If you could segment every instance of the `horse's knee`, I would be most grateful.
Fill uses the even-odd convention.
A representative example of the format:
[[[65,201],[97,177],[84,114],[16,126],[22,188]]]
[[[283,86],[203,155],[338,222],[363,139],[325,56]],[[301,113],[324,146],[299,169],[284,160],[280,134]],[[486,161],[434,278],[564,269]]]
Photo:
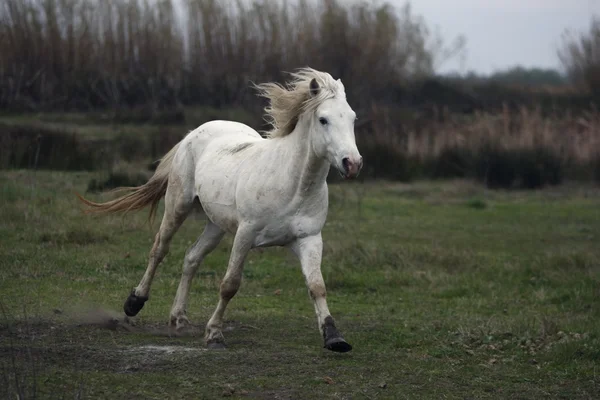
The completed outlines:
[[[310,297],[314,300],[318,298],[325,298],[326,296],[326,289],[324,285],[325,284],[323,284],[314,283],[309,285],[309,291]]]
[[[231,277],[223,280],[220,286],[220,293],[221,297],[225,300],[229,300],[234,297],[238,290],[240,286],[241,282],[241,277]]]
[[[184,261],[183,274],[186,276],[190,276],[195,274],[197,268],[200,263],[201,259],[202,258],[192,252],[188,252],[185,256]]]

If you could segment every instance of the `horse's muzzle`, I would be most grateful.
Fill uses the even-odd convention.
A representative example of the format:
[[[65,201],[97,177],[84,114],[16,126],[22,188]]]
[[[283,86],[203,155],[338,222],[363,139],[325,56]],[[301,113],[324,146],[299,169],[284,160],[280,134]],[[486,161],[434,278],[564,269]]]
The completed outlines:
[[[344,172],[340,171],[343,178],[347,179],[351,179],[356,178],[359,174],[363,166],[363,159],[360,155],[358,159],[353,159],[349,157],[345,157],[342,161]]]

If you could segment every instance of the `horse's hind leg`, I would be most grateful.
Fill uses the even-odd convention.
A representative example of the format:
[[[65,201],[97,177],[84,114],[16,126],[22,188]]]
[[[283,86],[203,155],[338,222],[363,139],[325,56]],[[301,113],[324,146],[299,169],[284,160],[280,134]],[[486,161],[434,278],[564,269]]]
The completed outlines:
[[[227,270],[222,280],[220,287],[220,298],[217,306],[211,318],[207,324],[205,334],[206,345],[210,348],[219,349],[225,347],[222,331],[223,319],[224,313],[229,302],[236,294],[241,284],[243,268],[246,256],[251,249],[255,234],[252,228],[245,226],[240,226],[237,231],[234,239]]]
[[[156,234],[154,243],[150,252],[148,266],[143,277],[138,285],[131,293],[125,302],[124,309],[126,315],[131,316],[137,315],[148,299],[151,284],[158,266],[168,252],[171,240],[176,232],[187,217],[193,206],[193,195],[178,182],[173,185],[170,179],[165,196],[165,210],[158,233]]]
[[[225,232],[215,224],[209,221],[200,237],[197,240],[186,252],[182,275],[170,314],[170,324],[178,330],[186,327],[189,323],[186,313],[190,287],[195,274],[204,257],[214,250],[223,238]]]

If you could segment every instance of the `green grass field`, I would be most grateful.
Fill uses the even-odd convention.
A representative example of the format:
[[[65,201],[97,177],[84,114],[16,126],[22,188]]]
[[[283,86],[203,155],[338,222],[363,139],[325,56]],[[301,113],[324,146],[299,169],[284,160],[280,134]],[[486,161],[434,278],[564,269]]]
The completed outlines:
[[[147,304],[131,324],[105,324],[111,317],[122,318],[122,303],[142,276],[156,227],[148,227],[145,213],[127,216],[93,217],[84,215],[73,193],[85,191],[88,181],[100,174],[20,171],[5,171],[0,174],[0,288],[2,312],[0,327],[1,395],[8,398],[94,398],[127,399],[204,398],[327,399],[549,398],[582,399],[600,396],[600,190],[569,185],[537,192],[490,192],[466,182],[395,184],[380,182],[343,184],[330,187],[330,215],[324,233],[325,246],[323,272],[328,289],[328,305],[344,337],[355,347],[351,353],[335,354],[323,349],[313,309],[297,261],[281,248],[254,250],[245,266],[243,286],[226,311],[226,352],[204,351],[203,329],[218,300],[218,282],[224,273],[232,237],[228,237],[206,260],[193,283],[188,314],[194,328],[179,336],[171,335],[167,328],[169,312],[181,273],[183,254],[203,228],[202,217],[190,217],[172,242],[171,251],[159,269]]]

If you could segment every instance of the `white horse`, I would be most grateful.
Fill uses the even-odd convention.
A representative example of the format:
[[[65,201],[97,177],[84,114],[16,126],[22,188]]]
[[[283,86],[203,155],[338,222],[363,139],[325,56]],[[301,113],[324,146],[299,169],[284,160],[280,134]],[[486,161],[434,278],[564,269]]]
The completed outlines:
[[[139,187],[125,188],[129,193],[117,199],[103,203],[95,203],[78,196],[84,203],[91,207],[90,211],[111,212],[139,210],[150,204],[152,217],[161,198],[165,197],[164,215],[149,256],[149,264],[142,279],[126,300],[123,311],[129,316],[136,316],[148,299],[151,284],[158,265],[168,252],[170,240],[198,202],[209,221],[199,239],[186,251],[182,275],[170,314],[170,324],[180,330],[189,324],[186,313],[190,285],[200,263],[218,244],[227,232],[235,235],[227,269],[220,286],[220,297],[217,307],[206,326],[205,337],[207,348],[225,348],[222,326],[225,309],[240,287],[244,261],[249,251],[255,247],[285,246],[291,249],[299,258],[310,296],[313,300],[319,327],[324,339],[324,347],[332,351],[345,352],[352,349],[337,330],[327,305],[325,284],[321,273],[322,243],[321,231],[325,223],[328,210],[328,187],[326,181],[330,165],[334,166],[344,178],[355,178],[364,164],[355,143],[354,125],[357,116],[347,102],[343,84],[326,73],[309,68],[303,68],[292,74],[293,80],[284,87],[275,83],[256,85],[260,95],[269,99],[270,104],[265,110],[272,128],[265,138],[245,124],[229,121],[213,121],[205,123],[190,133],[165,155],[154,174],[147,183]]]

